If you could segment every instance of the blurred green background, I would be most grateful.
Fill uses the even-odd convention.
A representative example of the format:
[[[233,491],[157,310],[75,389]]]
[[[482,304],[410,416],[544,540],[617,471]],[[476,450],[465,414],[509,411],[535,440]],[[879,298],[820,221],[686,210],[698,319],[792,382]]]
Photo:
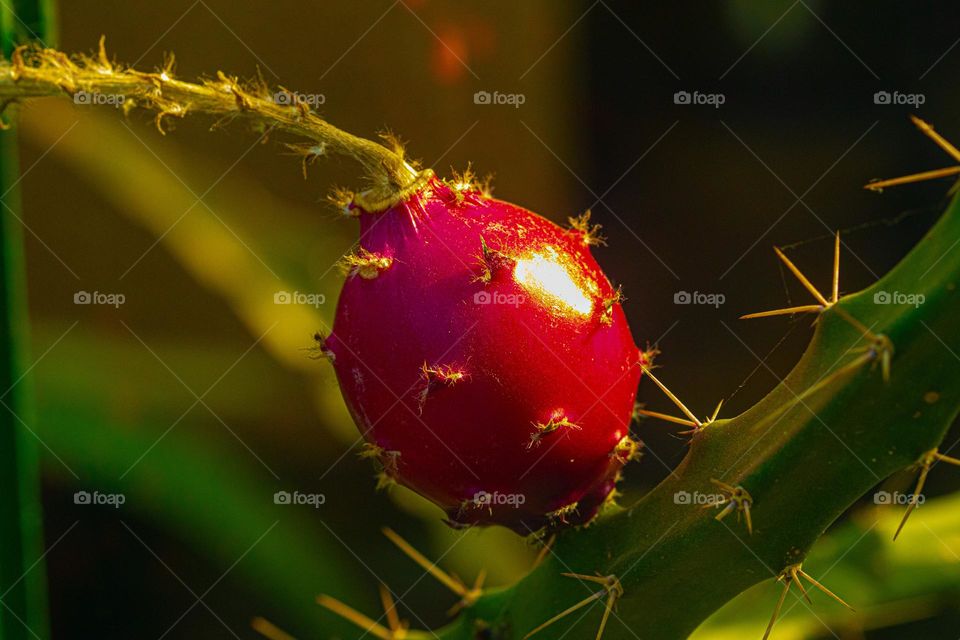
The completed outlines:
[[[954,4],[704,1],[676,3],[392,0],[235,3],[222,0],[112,3],[76,0],[59,5],[60,48],[89,52],[103,33],[115,59],[151,69],[175,51],[178,75],[189,79],[221,70],[325,97],[320,111],[339,127],[370,138],[387,126],[409,141],[409,153],[443,174],[467,167],[494,175],[495,194],[560,222],[591,207],[609,242],[595,253],[615,283],[622,284],[635,339],[661,347],[662,378],[701,415],[725,397],[724,416],[741,412],[774,386],[800,355],[810,335],[810,318],[738,322],[744,312],[806,302],[805,293],[779,270],[769,246],[779,244],[817,283],[829,283],[832,229],[844,230],[842,289],[850,292],[869,284],[905,254],[943,209],[948,181],[871,193],[860,188],[867,180],[949,165],[951,160],[913,129],[906,116],[914,111],[960,141],[958,11]],[[53,633],[56,638],[251,638],[250,619],[263,615],[302,639],[361,636],[314,603],[322,591],[377,614],[377,580],[389,583],[414,627],[439,627],[455,599],[389,544],[379,530],[389,525],[467,581],[486,568],[492,584],[508,584],[529,570],[537,551],[514,534],[497,529],[453,532],[440,522],[440,512],[403,488],[375,493],[372,466],[356,457],[358,437],[327,364],[306,357],[312,332],[331,323],[341,277],[334,264],[355,242],[358,229],[324,200],[334,185],[356,185],[358,167],[335,159],[315,163],[304,181],[296,158],[241,126],[188,117],[161,137],[148,116],[45,99],[22,108],[22,179],[38,415],[33,427],[44,448],[44,494]],[[888,542],[898,511],[866,499],[818,547],[811,562],[848,601],[870,603],[854,616],[822,599],[790,611],[774,637],[956,637],[960,588],[960,505],[951,497],[919,511],[895,547]],[[625,502],[653,486],[684,456],[685,441],[668,425],[644,421],[637,429],[649,453],[627,473]],[[697,638],[760,637],[779,589],[765,582],[716,615]],[[927,482],[930,501],[960,488],[960,475],[939,468]],[[275,491],[319,493],[327,498],[320,508],[274,504]],[[74,504],[76,491],[124,494],[120,508]],[[324,294],[327,302],[316,307],[273,303],[276,291]],[[679,291],[723,294],[720,307],[673,304]],[[477,91],[524,94],[522,106],[475,104]],[[721,107],[675,103],[677,91],[723,94]],[[123,294],[119,307],[73,303],[80,291]],[[875,104],[877,91],[923,95],[921,106]],[[638,397],[654,410],[670,410],[657,390],[643,382]],[[883,486],[903,491],[913,480],[903,473]]]

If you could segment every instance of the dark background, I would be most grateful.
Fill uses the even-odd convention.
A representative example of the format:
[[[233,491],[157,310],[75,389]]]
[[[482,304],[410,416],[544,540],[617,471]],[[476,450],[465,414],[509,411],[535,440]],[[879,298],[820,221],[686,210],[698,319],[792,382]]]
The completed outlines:
[[[342,2],[78,2],[60,4],[61,49],[89,52],[103,33],[115,59],[152,69],[172,50],[184,79],[226,71],[326,97],[321,113],[343,129],[369,137],[387,126],[409,141],[408,151],[443,174],[471,163],[480,174],[494,173],[495,194],[560,222],[591,207],[609,242],[595,253],[613,281],[622,284],[635,339],[660,346],[661,378],[700,415],[726,397],[722,417],[736,415],[761,397],[797,360],[811,334],[811,317],[738,321],[746,312],[812,301],[777,263],[770,246],[779,245],[824,290],[829,290],[833,230],[844,234],[840,289],[853,292],[875,281],[914,245],[944,207],[949,180],[874,193],[862,189],[866,181],[950,165],[953,161],[909,124],[915,112],[959,142],[960,13],[954,3],[838,2],[456,2],[425,0]],[[506,531],[471,532],[462,544],[438,522],[439,513],[403,491],[374,494],[371,467],[346,452],[356,437],[326,366],[301,357],[318,320],[329,322],[340,276],[330,265],[351,245],[357,229],[323,200],[333,185],[356,183],[358,168],[343,160],[320,160],[304,182],[297,161],[275,140],[251,147],[257,137],[238,124],[210,132],[207,118],[186,118],[161,137],[148,116],[44,101],[24,107],[24,200],[34,334],[40,432],[49,447],[45,493],[54,632],[59,638],[254,637],[248,620],[263,614],[302,638],[342,629],[312,603],[316,591],[337,591],[297,561],[313,551],[300,547],[251,567],[232,563],[266,530],[255,521],[217,516],[234,499],[203,487],[207,471],[234,487],[239,476],[269,493],[295,487],[327,494],[324,510],[297,514],[310,525],[299,533],[326,546],[357,578],[338,595],[376,612],[374,572],[401,594],[416,627],[441,625],[452,598],[386,543],[377,530],[388,523],[465,576],[488,564],[495,584],[522,576],[534,552]],[[628,500],[654,485],[684,456],[685,442],[670,425],[644,421],[637,430],[651,452],[628,472]],[[318,316],[286,314],[250,292],[279,290],[282,280],[330,297]],[[868,632],[867,637],[955,637],[956,614],[943,610],[924,626]],[[118,510],[73,505],[74,490],[124,491],[129,503]],[[126,293],[121,309],[76,307],[71,296],[80,289]],[[178,505],[191,500],[168,484],[175,476],[209,503],[209,521]],[[525,94],[522,107],[473,104],[479,90]],[[205,406],[194,406],[125,479],[120,475],[195,401],[215,381]],[[877,90],[924,95],[920,108],[874,104]],[[721,307],[673,304],[677,291],[723,294]],[[676,91],[724,94],[723,106],[674,104]],[[943,470],[930,476],[928,496],[960,487],[960,477]],[[654,410],[672,410],[652,385],[643,382],[638,397]],[[253,507],[266,524],[287,516],[265,498]],[[284,574],[301,581],[279,593]],[[262,565],[278,567],[270,578],[257,574]],[[101,428],[87,439],[81,431],[93,422]],[[280,324],[243,357],[274,321]],[[188,209],[175,233],[163,233]]]

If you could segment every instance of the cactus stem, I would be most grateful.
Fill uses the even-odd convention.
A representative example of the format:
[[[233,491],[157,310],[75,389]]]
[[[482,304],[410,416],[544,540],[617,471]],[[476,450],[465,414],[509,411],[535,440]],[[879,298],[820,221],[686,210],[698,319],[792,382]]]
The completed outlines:
[[[768,640],[792,584],[796,583],[803,597],[810,601],[809,595],[803,585],[801,578],[806,580],[812,585],[851,611],[855,611],[851,606],[834,593],[804,571],[801,564],[787,566],[776,579],[783,582],[784,586],[766,630],[763,636],[763,640]]]
[[[900,534],[913,511],[918,505],[919,497],[925,485],[927,477],[936,462],[942,462],[960,467],[960,460],[943,454],[940,454],[937,449],[926,452],[914,466],[914,468],[919,468],[920,471],[915,489],[908,502],[908,505],[892,539],[896,540]]]
[[[455,606],[455,610],[470,607],[482,596],[483,591],[482,587],[485,577],[485,572],[481,572],[472,587],[468,587],[459,579],[445,572],[419,552],[396,532],[389,528],[384,528],[382,533],[405,554],[446,587],[461,598],[460,602]]]
[[[761,420],[755,424],[754,428],[759,429],[791,408],[801,403],[838,379],[857,370],[871,360],[875,360],[878,352],[870,349],[847,364],[839,368],[791,399],[776,410],[768,414]]]
[[[269,640],[294,640],[293,636],[288,634],[267,620],[261,617],[255,617],[251,623],[251,627],[258,633]]]
[[[601,585],[602,589],[592,594],[574,605],[554,616],[525,635],[522,640],[526,640],[547,627],[582,608],[606,596],[607,600],[603,616],[595,640],[601,639],[610,615],[619,599],[623,595],[624,591],[619,579],[615,575],[601,576],[596,576],[573,573],[562,573],[563,576],[595,583]]]
[[[718,507],[722,505],[727,505],[714,517],[718,521],[723,520],[726,516],[735,511],[737,512],[737,517],[739,522],[742,513],[750,536],[753,532],[752,518],[750,509],[753,503],[752,496],[741,485],[734,486],[716,479],[711,479],[711,482],[717,486],[723,495],[723,499],[713,504],[705,505],[705,508],[714,507]]]

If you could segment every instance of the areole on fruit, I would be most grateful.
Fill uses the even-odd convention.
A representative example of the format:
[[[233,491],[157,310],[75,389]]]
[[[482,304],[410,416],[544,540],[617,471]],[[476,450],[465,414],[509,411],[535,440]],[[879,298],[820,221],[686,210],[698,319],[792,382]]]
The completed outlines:
[[[613,491],[622,467],[638,452],[628,430],[643,358],[632,337],[620,304],[620,296],[588,251],[598,241],[597,230],[584,219],[568,230],[520,207],[490,197],[469,178],[448,183],[428,174],[417,189],[405,193],[383,211],[368,211],[354,201],[348,205],[361,223],[360,250],[345,262],[347,273],[332,332],[321,345],[333,364],[348,408],[386,475],[440,505],[452,525],[500,524],[526,535],[558,519],[575,525],[590,521]]]

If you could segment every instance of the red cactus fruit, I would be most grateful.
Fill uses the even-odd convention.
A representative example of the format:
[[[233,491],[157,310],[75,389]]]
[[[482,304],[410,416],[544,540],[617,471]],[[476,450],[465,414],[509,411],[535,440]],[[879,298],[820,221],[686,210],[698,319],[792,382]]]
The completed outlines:
[[[331,358],[348,407],[367,442],[366,455],[378,457],[386,476],[420,493],[444,509],[451,525],[501,524],[525,535],[557,518],[576,525],[591,520],[611,494],[624,464],[636,454],[637,445],[628,434],[642,357],[630,333],[618,294],[588,251],[597,240],[586,220],[567,230],[521,207],[487,197],[474,183],[447,183],[428,175],[404,199],[377,214],[349,205],[361,221],[361,249],[345,261],[347,277],[340,297],[332,332],[324,341],[323,350]]]

